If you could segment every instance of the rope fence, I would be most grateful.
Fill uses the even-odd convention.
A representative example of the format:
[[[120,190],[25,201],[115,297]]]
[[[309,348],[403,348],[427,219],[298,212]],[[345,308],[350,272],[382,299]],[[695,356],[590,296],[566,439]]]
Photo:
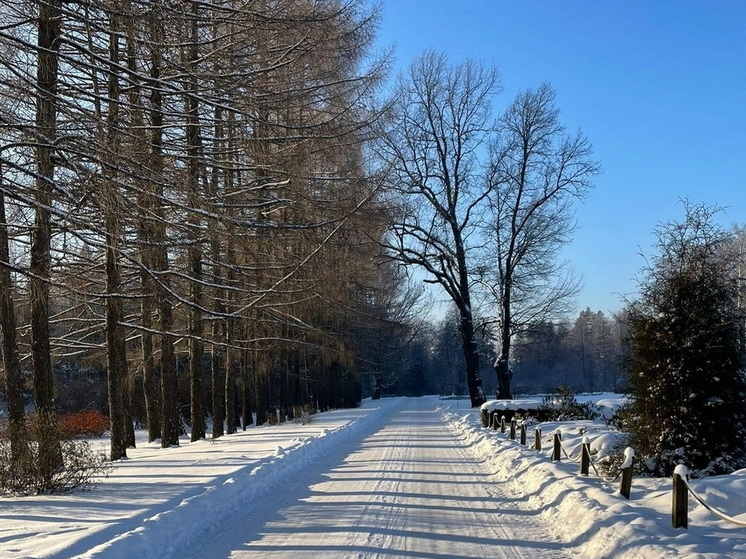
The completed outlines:
[[[556,430],[553,435],[553,444],[550,455],[551,461],[561,461],[563,454],[567,460],[576,463],[580,462],[580,475],[588,475],[591,467],[596,475],[604,482],[610,484],[616,483],[621,478],[619,493],[627,499],[630,499],[634,453],[633,448],[627,447],[624,451],[624,461],[618,468],[618,473],[613,477],[605,476],[600,473],[592,456],[590,446],[590,440],[587,436],[583,437],[580,451],[577,456],[572,456],[566,450],[562,443],[561,430]],[[704,498],[691,487],[688,480],[688,469],[684,466],[679,464],[674,471],[673,478],[672,507],[672,522],[673,528],[688,528],[688,497],[689,493],[696,501],[712,514],[722,520],[741,527],[746,527],[746,521],[740,520],[733,517],[705,502]],[[498,420],[498,412],[492,412],[489,417],[488,428],[494,430],[500,429],[501,433],[505,434],[508,429],[505,415]],[[542,430],[536,427],[533,448],[538,452],[542,452]],[[511,440],[515,440],[518,427],[516,419],[512,417],[508,436]],[[526,426],[521,420],[520,425],[520,444],[526,447]]]
[[[632,469],[634,453],[630,447],[624,450],[625,459],[616,476],[610,477],[600,474],[591,454],[589,437],[584,437],[580,453],[576,456],[571,456],[564,447],[561,440],[561,434],[559,430],[554,433],[551,454],[551,460],[560,462],[563,454],[567,460],[576,463],[580,463],[580,475],[589,475],[591,466],[597,476],[605,483],[612,484],[621,479],[619,491],[626,499],[630,498],[631,489]],[[498,412],[494,412],[489,415],[488,428],[494,430],[500,429],[501,433],[505,434],[508,429],[505,416],[500,417],[498,422]],[[538,427],[535,431],[533,449],[542,452],[541,431]],[[511,418],[508,437],[512,440],[516,440],[517,422],[515,418]],[[520,444],[526,447],[526,424],[521,420],[520,425]]]

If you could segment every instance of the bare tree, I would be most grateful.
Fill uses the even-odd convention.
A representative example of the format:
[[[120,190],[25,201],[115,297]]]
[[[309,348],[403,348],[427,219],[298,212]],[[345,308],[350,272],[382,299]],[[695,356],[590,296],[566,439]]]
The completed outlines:
[[[8,433],[11,450],[11,459],[15,464],[20,464],[28,453],[24,420],[25,410],[23,395],[23,377],[21,372],[16,331],[16,323],[11,272],[8,226],[8,221],[6,215],[5,193],[1,187],[3,181],[2,168],[0,168],[0,328],[2,332],[2,352],[4,368],[5,385],[8,413]]]
[[[56,410],[54,400],[53,373],[51,359],[49,314],[50,309],[51,255],[52,224],[51,212],[55,182],[55,144],[57,137],[57,125],[59,51],[61,42],[62,0],[48,0],[38,3],[38,22],[36,134],[37,138],[36,157],[35,214],[29,266],[31,299],[31,321],[33,372],[34,388],[40,433],[39,444],[39,460],[43,468],[53,471],[60,465],[62,458],[56,432]]]
[[[103,189],[105,198],[102,202],[106,234],[106,251],[105,264],[106,286],[106,339],[109,401],[111,432],[110,460],[126,458],[127,441],[126,436],[123,392],[127,369],[125,331],[122,325],[122,304],[121,297],[122,283],[119,251],[122,245],[122,229],[120,217],[123,213],[118,190],[116,168],[120,154],[120,133],[118,129],[120,114],[120,87],[117,66],[120,62],[120,49],[121,15],[114,13],[110,15],[109,57],[111,68],[107,80],[108,112],[106,120],[107,144],[106,162]]]
[[[583,134],[567,135],[558,118],[559,112],[555,105],[555,93],[549,84],[543,84],[538,89],[521,92],[500,119],[500,133],[490,150],[491,158],[486,179],[493,214],[489,234],[495,253],[495,274],[490,287],[498,308],[499,344],[495,366],[498,382],[497,399],[512,399],[510,358],[511,340],[515,333],[527,325],[543,322],[566,311],[578,289],[578,281],[557,259],[560,248],[569,241],[575,228],[572,201],[584,197],[592,186],[592,177],[599,172],[599,165],[592,159],[592,146]]]
[[[325,403],[332,406],[343,376],[350,378],[355,348],[344,331],[352,297],[348,285],[375,281],[377,249],[361,257],[365,270],[350,261],[327,266],[351,242],[348,231],[379,238],[383,228],[359,213],[376,190],[366,181],[361,148],[376,112],[370,109],[383,65],[368,62],[377,10],[362,0],[335,0],[320,2],[236,0],[153,2],[99,0],[83,3],[27,0],[27,5],[44,11],[39,21],[65,40],[51,38],[46,28],[38,30],[17,0],[0,0],[0,8],[16,22],[0,29],[0,49],[13,49],[13,56],[0,56],[0,124],[14,145],[2,147],[2,192],[13,207],[5,232],[15,236],[7,242],[21,254],[13,292],[25,311],[34,295],[33,329],[23,322],[28,315],[5,316],[4,332],[20,332],[21,360],[28,347],[27,332],[33,331],[35,370],[51,384],[52,366],[61,357],[107,366],[111,387],[112,457],[125,456],[123,424],[129,432],[126,342],[139,337],[141,356],[129,355],[134,370],[142,370],[149,437],[166,446],[178,444],[182,421],[178,391],[186,386],[176,365],[191,356],[192,437],[205,436],[203,409],[211,407],[201,390],[203,345],[212,346],[215,436],[236,429],[236,388],[240,380],[245,411],[250,386],[262,393],[260,419],[271,406],[310,402],[311,394],[326,394]],[[52,396],[40,379],[39,394]],[[56,312],[43,324],[43,310]],[[5,368],[13,368],[9,351]]]
[[[444,56],[428,52],[412,64],[407,75],[400,78],[392,111],[392,121],[377,149],[384,162],[387,185],[397,195],[392,238],[387,247],[393,256],[406,265],[415,266],[426,274],[426,281],[440,285],[454,302],[459,312],[461,337],[467,372],[467,380],[472,406],[485,402],[479,370],[479,356],[475,335],[474,312],[472,304],[472,254],[480,244],[476,239],[477,227],[482,224],[483,212],[489,192],[480,178],[479,150],[485,150],[494,127],[491,117],[491,98],[499,90],[498,71],[469,61],[449,67]]]

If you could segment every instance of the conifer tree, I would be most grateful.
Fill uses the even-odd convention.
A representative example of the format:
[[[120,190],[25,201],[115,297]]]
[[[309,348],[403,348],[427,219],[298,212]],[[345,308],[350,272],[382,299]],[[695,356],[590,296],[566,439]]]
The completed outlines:
[[[657,253],[641,282],[641,298],[630,305],[629,316],[631,360],[630,367],[630,389],[634,397],[628,424],[634,448],[642,460],[643,467],[654,475],[669,475],[677,464],[684,464],[699,475],[726,473],[746,464],[741,442],[746,430],[746,413],[743,403],[746,392],[746,381],[742,369],[742,340],[743,318],[737,299],[737,277],[733,270],[736,259],[730,252],[729,236],[714,224],[713,217],[717,209],[686,202],[686,219],[681,223],[665,223],[657,229]]]

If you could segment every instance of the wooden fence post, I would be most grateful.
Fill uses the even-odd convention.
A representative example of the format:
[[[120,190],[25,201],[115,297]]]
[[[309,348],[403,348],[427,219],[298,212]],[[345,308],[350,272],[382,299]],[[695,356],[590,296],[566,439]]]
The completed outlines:
[[[538,428],[536,428],[535,431],[534,448],[537,452],[542,450],[541,435],[541,430]]]
[[[688,529],[688,508],[686,478],[688,474],[686,467],[682,465],[677,465],[673,474],[672,516],[672,526],[674,529],[682,527]]]
[[[521,421],[520,436],[520,444],[524,446],[526,445],[526,427],[523,421]]]
[[[502,416],[501,419],[501,433],[505,433],[506,429],[506,420],[505,416]]]
[[[581,464],[580,471],[581,475],[589,475],[590,459],[590,441],[588,437],[584,437],[582,442],[581,449]]]
[[[561,432],[557,431],[554,435],[553,444],[554,442],[552,457],[552,461],[561,461]]]
[[[625,459],[623,463],[620,467],[621,475],[620,492],[626,499],[630,498],[632,474],[632,470],[634,455],[633,448],[627,447],[624,452]]]
[[[516,437],[516,422],[515,418],[511,418],[510,427],[510,439],[515,441]]]

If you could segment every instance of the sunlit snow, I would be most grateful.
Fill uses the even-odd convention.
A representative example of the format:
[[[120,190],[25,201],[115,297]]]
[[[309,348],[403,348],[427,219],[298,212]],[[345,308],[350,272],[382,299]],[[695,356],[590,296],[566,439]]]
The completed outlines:
[[[254,428],[212,441],[183,442],[180,448],[165,449],[141,441],[125,461],[118,462],[111,476],[90,491],[56,496],[4,497],[0,500],[0,555],[3,559],[38,558],[150,558],[305,557],[473,557],[478,552],[501,558],[542,548],[542,557],[633,558],[689,557],[696,558],[746,557],[746,529],[718,519],[690,498],[689,530],[671,528],[671,480],[633,478],[631,500],[620,497],[616,483],[608,484],[595,475],[581,476],[574,461],[551,462],[551,433],[560,430],[567,454],[574,456],[586,436],[595,452],[607,447],[613,438],[603,421],[541,424],[546,450],[537,452],[482,426],[478,410],[469,409],[465,400],[419,399],[396,398],[365,402],[361,408],[320,413],[307,425],[290,424]],[[735,474],[690,482],[707,503],[739,521],[746,521],[746,470]],[[427,457],[457,456],[447,464]]]

